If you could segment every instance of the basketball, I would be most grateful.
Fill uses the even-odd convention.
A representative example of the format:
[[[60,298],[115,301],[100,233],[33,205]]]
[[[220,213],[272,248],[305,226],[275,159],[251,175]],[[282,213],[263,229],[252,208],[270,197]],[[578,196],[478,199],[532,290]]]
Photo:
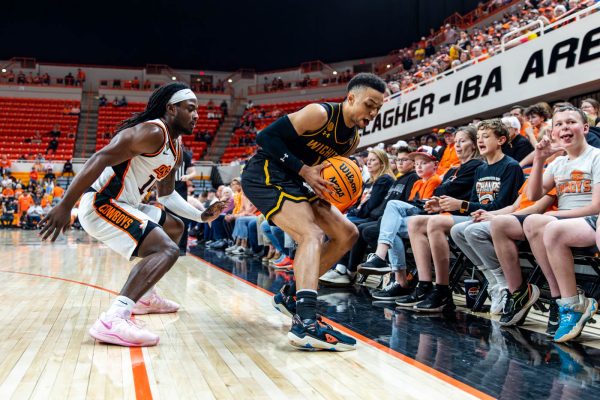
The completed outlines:
[[[329,194],[325,192],[325,198],[328,201],[342,212],[355,203],[362,193],[362,174],[357,164],[348,158],[336,156],[325,160],[332,165],[325,168],[321,171],[321,175],[324,179],[336,184],[332,189],[333,193]]]

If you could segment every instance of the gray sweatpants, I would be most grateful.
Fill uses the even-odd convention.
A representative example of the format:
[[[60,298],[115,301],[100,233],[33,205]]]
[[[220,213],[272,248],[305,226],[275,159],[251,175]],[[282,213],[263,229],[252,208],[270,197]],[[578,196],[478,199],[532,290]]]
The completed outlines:
[[[493,270],[500,268],[500,264],[495,251],[491,237],[490,222],[487,221],[478,223],[474,223],[470,221],[453,225],[450,232],[452,239],[471,261],[476,266],[480,269]]]

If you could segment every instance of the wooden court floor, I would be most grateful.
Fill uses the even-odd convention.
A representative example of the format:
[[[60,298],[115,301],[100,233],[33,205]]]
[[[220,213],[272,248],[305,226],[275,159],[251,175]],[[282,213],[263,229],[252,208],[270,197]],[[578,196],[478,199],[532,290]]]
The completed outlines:
[[[0,237],[0,399],[77,399],[82,398],[103,399],[211,399],[370,399],[449,399],[488,398],[484,394],[418,363],[389,354],[366,339],[361,340],[357,351],[344,353],[302,352],[288,346],[286,336],[290,323],[289,319],[274,310],[266,293],[192,257],[183,257],[158,285],[159,292],[183,305],[179,313],[138,317],[152,330],[160,335],[161,341],[157,347],[131,349],[98,343],[88,336],[87,331],[99,314],[108,307],[127,275],[131,265],[104,246],[92,241],[82,232],[72,232],[53,245],[40,243],[34,231],[3,231]]]

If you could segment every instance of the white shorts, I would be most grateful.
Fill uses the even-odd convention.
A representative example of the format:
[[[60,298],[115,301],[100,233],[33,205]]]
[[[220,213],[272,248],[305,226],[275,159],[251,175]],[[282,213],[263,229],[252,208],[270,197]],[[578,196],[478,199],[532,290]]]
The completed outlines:
[[[115,200],[105,195],[94,192],[88,192],[82,196],[78,212],[78,217],[81,225],[87,233],[127,259],[137,256],[137,250],[145,237],[155,228],[163,225],[166,217],[166,212],[158,207],[145,204],[133,205]]]

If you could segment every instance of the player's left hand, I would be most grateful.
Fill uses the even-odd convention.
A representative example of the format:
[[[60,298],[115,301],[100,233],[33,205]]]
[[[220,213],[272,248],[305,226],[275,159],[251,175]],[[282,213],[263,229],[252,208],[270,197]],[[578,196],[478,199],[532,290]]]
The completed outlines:
[[[218,201],[208,207],[201,215],[202,222],[206,222],[208,223],[214,221],[227,207],[227,202],[223,201]]]
[[[41,229],[39,234],[42,240],[50,239],[53,243],[57,238],[62,230],[63,233],[70,226],[71,212],[69,208],[62,206],[60,203],[50,210],[47,215],[42,218],[38,225]]]

